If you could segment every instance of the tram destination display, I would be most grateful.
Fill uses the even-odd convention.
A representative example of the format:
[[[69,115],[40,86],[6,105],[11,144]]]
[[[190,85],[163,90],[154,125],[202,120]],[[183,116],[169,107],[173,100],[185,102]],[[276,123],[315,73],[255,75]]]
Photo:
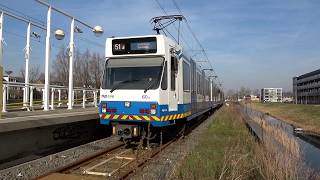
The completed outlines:
[[[143,54],[156,53],[157,51],[157,46],[156,37],[148,37],[146,38],[141,38],[121,39],[116,39],[112,40],[112,52],[114,55],[133,54]]]

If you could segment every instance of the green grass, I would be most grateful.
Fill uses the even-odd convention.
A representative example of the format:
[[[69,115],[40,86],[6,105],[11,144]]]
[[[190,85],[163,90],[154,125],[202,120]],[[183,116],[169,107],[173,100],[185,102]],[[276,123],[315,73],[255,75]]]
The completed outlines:
[[[295,104],[273,103],[251,103],[253,104],[248,104],[248,107],[252,107],[258,110],[269,113],[270,114],[283,120],[305,129],[317,132],[320,132],[320,105],[307,105]]]
[[[235,110],[234,106],[227,107],[224,107],[215,114],[213,123],[209,127],[207,131],[199,138],[200,140],[199,145],[186,157],[179,170],[177,176],[178,179],[235,179],[237,178],[242,179],[259,179],[260,175],[258,171],[257,166],[254,160],[254,146],[256,142],[250,134],[239,116],[239,112]]]

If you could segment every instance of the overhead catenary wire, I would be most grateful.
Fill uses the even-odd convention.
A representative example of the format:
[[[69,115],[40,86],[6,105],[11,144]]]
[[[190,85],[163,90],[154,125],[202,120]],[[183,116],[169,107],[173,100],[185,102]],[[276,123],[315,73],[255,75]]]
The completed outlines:
[[[15,36],[22,39],[26,39],[26,35],[22,35],[11,31],[4,30],[4,32],[12,36]],[[104,46],[98,43],[96,43],[83,37],[79,37],[80,40],[86,42],[90,43],[96,46],[103,47],[104,49]],[[31,38],[31,40],[40,44],[46,44],[44,43],[46,42],[41,39],[39,39]],[[51,47],[56,48],[54,49],[60,50],[62,46],[57,46],[53,43],[51,43]],[[64,44],[63,46],[65,46]]]
[[[158,0],[155,0],[160,9],[162,10],[164,14],[168,15],[167,11],[164,9]],[[184,43],[184,45],[186,45],[188,49],[192,49],[187,42],[183,36],[182,33],[180,35],[182,40]],[[174,23],[173,26],[178,32],[178,29]]]
[[[15,9],[13,9],[7,6],[0,3],[0,7],[5,10],[12,13],[13,14],[17,14],[22,17],[26,17],[25,18],[35,22],[43,26],[45,25],[45,22],[36,18],[32,17],[27,15],[22,12]]]
[[[9,35],[17,37],[22,39],[26,39],[26,37],[27,36],[23,35],[13,32],[4,30],[4,32],[8,34]],[[59,47],[54,44],[51,44],[51,47],[57,50],[61,50],[64,46],[65,48],[65,45],[59,46]],[[45,44],[45,42],[44,41],[39,39],[40,40],[37,40],[33,38],[30,39],[40,44]],[[76,51],[78,55],[83,56],[81,55],[85,55],[85,52],[81,52],[81,51],[77,49],[74,51]],[[32,55],[32,58],[35,60],[39,59],[38,60],[43,58],[43,57]],[[93,53],[95,53],[94,51]],[[100,54],[99,52],[98,54]]]
[[[0,11],[9,16],[14,18],[25,22],[26,23],[31,23],[31,25],[32,25],[39,28],[43,31],[44,30],[46,30],[45,23],[42,21],[36,18],[34,18],[23,13],[17,10],[11,8],[0,3]],[[96,46],[103,47],[104,49],[104,45],[93,41],[88,39],[84,37],[79,36],[79,39],[82,41],[87,42],[91,44]],[[92,29],[94,28],[76,19],[76,21],[83,25]],[[45,2],[38,0],[36,0],[42,4],[47,5]],[[57,11],[61,13],[66,14],[66,13],[62,11]],[[71,33],[66,32],[65,34],[67,35]],[[59,29],[60,28],[54,27],[57,29]],[[70,15],[67,16],[70,17]],[[73,16],[72,18],[74,18]],[[54,33],[53,31],[52,33]]]
[[[213,67],[206,52],[206,51],[201,43],[195,34],[192,28],[191,27],[190,23],[189,23],[186,18],[185,21],[188,29],[195,40],[196,42],[199,46],[206,60],[210,66],[211,70],[212,69],[215,76],[218,77],[217,74],[213,68]],[[182,16],[183,14],[183,13],[181,9],[175,0],[172,0],[173,3],[175,7]],[[219,78],[217,78],[218,81],[221,87],[221,85],[222,84]]]
[[[213,71],[213,73],[215,77],[218,77],[216,72],[215,72],[211,63],[205,50],[199,40],[196,36],[194,32],[191,27],[191,26],[187,20],[185,19],[186,24],[189,31],[200,48],[200,50],[202,53],[206,61],[210,66]],[[158,0],[155,0],[155,1],[159,7],[163,12],[164,14],[168,15],[167,11],[165,9],[160,3]],[[178,5],[175,1],[173,1],[174,5],[180,14],[183,15],[183,13],[179,6]],[[192,50],[182,35],[181,33],[181,36],[182,40],[183,40],[190,50]],[[222,84],[219,78],[216,78],[222,89],[221,83]],[[173,24],[176,30],[178,30],[174,23]]]

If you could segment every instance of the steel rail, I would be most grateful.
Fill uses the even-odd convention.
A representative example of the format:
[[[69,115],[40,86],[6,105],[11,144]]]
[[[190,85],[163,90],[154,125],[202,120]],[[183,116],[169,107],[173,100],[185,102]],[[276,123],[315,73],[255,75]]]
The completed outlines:
[[[64,166],[62,166],[51,171],[40,176],[34,178],[34,179],[38,179],[46,177],[54,173],[60,172],[60,173],[68,170],[78,166],[79,165],[84,163],[88,161],[90,161],[106,153],[110,152],[119,148],[120,148],[125,145],[124,143],[120,143],[108,148],[106,148],[106,149],[99,152],[95,153],[91,155],[75,161],[71,163]]]
[[[127,179],[133,176],[138,172],[137,169],[145,166],[149,162],[162,152],[162,151],[191,133],[195,129],[211,115],[210,111],[208,111],[202,115],[198,117],[198,121],[188,125],[189,127],[181,129],[174,138],[170,140],[164,144],[160,144],[160,146],[152,149],[148,153],[148,150],[142,152],[142,157],[137,158],[120,166],[120,167],[116,168],[112,171],[112,175],[119,171],[119,174],[116,178],[123,179]],[[64,166],[54,170],[37,178],[40,178],[48,176],[55,173],[71,174],[80,168],[84,164],[86,165],[96,160],[107,153],[119,150],[126,144],[123,143],[107,149],[106,150],[84,158],[76,161]],[[102,161],[92,167],[96,167],[100,164],[105,161],[109,161],[111,159],[115,159],[118,154],[116,153],[110,157],[106,160]],[[98,171],[96,175],[100,175],[104,177],[106,173],[102,172],[100,174]],[[130,165],[136,162],[136,165],[130,167]],[[93,175],[89,173],[83,175]],[[120,173],[124,168],[124,172]]]

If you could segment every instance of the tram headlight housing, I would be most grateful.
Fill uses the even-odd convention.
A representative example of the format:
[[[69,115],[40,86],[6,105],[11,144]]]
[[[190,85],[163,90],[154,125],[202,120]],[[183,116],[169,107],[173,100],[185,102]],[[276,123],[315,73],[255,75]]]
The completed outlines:
[[[156,104],[150,104],[150,110],[151,108],[150,113],[150,114],[154,114],[152,115],[156,114],[156,110],[157,106]]]
[[[106,113],[107,111],[107,104],[101,104],[101,107],[102,113]]]

